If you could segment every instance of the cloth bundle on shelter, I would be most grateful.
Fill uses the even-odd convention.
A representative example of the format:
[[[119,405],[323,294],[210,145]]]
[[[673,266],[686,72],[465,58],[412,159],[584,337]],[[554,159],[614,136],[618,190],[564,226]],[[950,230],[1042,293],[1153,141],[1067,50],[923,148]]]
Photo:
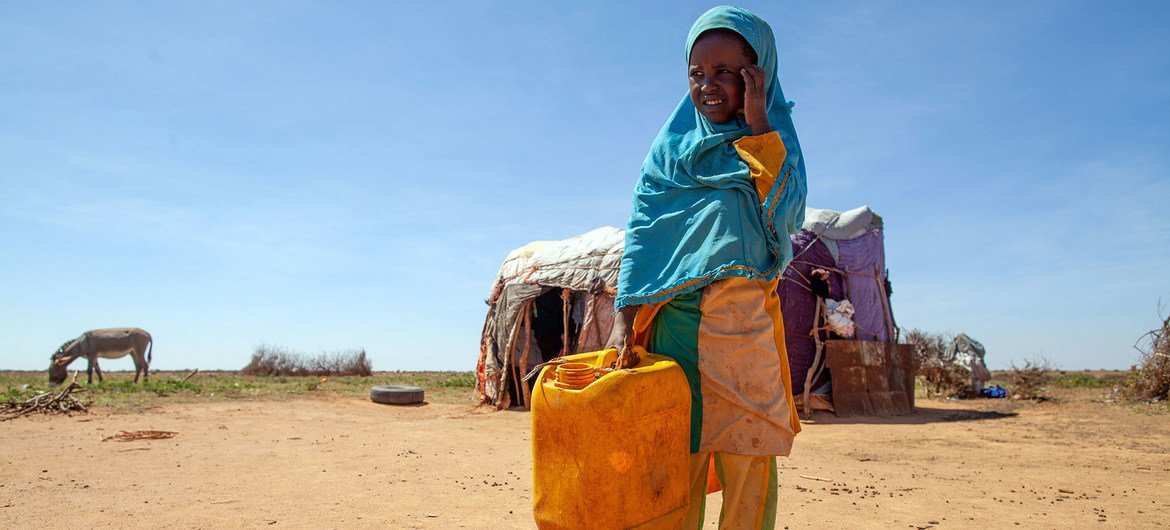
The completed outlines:
[[[535,241],[511,252],[501,266],[487,300],[489,308],[482,335],[478,365],[476,393],[479,400],[500,408],[529,406],[531,388],[520,379],[534,366],[564,354],[599,350],[604,346],[612,327],[615,295],[624,243],[624,230],[612,227],[602,227],[576,237],[561,241]]]

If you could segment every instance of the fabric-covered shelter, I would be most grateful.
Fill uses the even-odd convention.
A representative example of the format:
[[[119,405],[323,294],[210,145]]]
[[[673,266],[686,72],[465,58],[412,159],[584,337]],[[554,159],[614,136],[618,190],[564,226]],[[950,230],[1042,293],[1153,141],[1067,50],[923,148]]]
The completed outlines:
[[[561,355],[598,350],[605,346],[613,321],[613,305],[624,242],[624,230],[612,227],[602,227],[579,236],[561,241],[536,241],[512,251],[501,265],[487,300],[489,308],[482,334],[477,373],[476,395],[480,401],[501,408],[529,406],[531,387],[522,378],[532,367]]]
[[[815,408],[837,411],[840,415],[909,413],[913,407],[913,373],[908,349],[897,345],[898,334],[890,300],[891,289],[885,265],[883,219],[866,206],[843,212],[809,208],[801,231],[793,235],[794,259],[782,277],[780,291],[794,396],[806,411]],[[833,304],[848,299],[852,310],[852,329],[842,331],[827,321]]]

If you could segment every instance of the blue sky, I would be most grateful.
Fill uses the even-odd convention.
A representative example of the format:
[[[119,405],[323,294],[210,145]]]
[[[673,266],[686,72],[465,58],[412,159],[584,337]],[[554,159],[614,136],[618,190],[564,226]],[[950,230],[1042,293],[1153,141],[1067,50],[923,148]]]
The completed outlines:
[[[639,165],[652,138],[685,92],[684,39],[692,19],[713,4],[690,2],[282,2],[166,3],[9,3],[0,14],[0,369],[44,369],[55,346],[89,328],[134,325],[153,332],[157,369],[240,369],[261,341],[309,352],[364,347],[378,370],[473,369],[487,292],[506,252],[531,240],[567,238],[601,225],[624,225]],[[846,210],[867,203],[884,217],[894,309],[900,325],[940,332],[965,332],[985,343],[993,369],[1041,356],[1062,368],[1126,368],[1137,359],[1132,342],[1159,323],[1159,304],[1170,300],[1170,38],[1170,3],[1061,1],[925,2],[744,2],[771,22],[778,37],[781,78],[807,158],[810,206]],[[132,368],[125,359],[103,363],[110,369]]]

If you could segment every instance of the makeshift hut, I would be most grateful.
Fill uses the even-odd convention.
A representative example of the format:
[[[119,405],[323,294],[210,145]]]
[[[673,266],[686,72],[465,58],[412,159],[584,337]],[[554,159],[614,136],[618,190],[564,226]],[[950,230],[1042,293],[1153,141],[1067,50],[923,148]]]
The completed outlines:
[[[779,283],[794,396],[807,412],[814,408],[836,411],[839,415],[904,414],[913,410],[913,374],[909,349],[896,345],[897,331],[890,303],[890,289],[886,270],[881,217],[865,206],[844,213],[808,208],[802,231],[792,236],[795,257]],[[483,330],[477,372],[477,398],[499,408],[529,406],[531,387],[521,379],[535,366],[563,354],[597,350],[605,345],[613,320],[613,304],[624,241],[623,229],[604,227],[564,241],[536,241],[511,252],[501,266],[488,297],[488,313]]]
[[[897,345],[898,333],[890,301],[891,289],[885,262],[882,218],[866,206],[843,212],[808,208],[801,232],[793,235],[794,259],[783,275],[779,288],[794,395],[806,413],[813,409],[834,410],[840,415],[889,415],[910,413],[913,409],[914,373],[910,348]]]
[[[561,241],[535,241],[511,252],[500,267],[487,300],[489,309],[483,330],[478,364],[476,393],[480,401],[500,408],[529,406],[531,387],[521,379],[535,366],[561,355],[602,349],[609,336],[613,319],[613,305],[624,242],[624,231],[618,228],[602,227],[576,237]]]

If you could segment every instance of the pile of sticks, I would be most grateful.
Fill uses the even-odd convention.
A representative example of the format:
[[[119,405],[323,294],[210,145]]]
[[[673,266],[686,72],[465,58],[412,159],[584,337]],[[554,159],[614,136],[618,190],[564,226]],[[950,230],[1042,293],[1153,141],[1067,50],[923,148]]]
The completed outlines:
[[[47,414],[63,414],[70,415],[76,412],[87,413],[89,403],[83,403],[72,395],[86,390],[76,383],[78,373],[75,372],[69,384],[60,391],[50,392],[42,392],[24,401],[16,401],[0,402],[0,421],[11,420],[35,412]]]

